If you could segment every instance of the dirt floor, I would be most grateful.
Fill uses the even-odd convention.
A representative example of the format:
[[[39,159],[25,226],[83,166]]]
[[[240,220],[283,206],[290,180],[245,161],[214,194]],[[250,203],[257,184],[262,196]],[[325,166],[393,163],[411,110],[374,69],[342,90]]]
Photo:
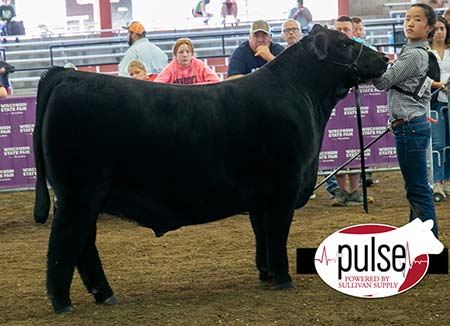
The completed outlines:
[[[254,238],[248,218],[242,215],[205,225],[188,227],[167,233],[163,238],[155,238],[152,231],[113,217],[101,217],[98,223],[98,246],[107,277],[120,303],[112,307],[95,305],[92,298],[85,290],[77,274],[74,278],[71,290],[75,313],[61,317],[54,314],[45,293],[45,273],[47,244],[51,220],[44,225],[35,225],[32,218],[33,192],[0,193],[0,325],[222,325],[450,325],[450,284],[448,275],[428,275],[414,288],[397,296],[381,299],[359,299],[336,292],[321,281],[318,275],[299,275],[295,273],[296,247],[317,247],[324,238],[340,228],[359,223],[380,223],[398,226],[407,224],[408,208],[399,171],[373,175],[381,181],[369,189],[369,195],[375,196],[375,203],[370,205],[368,214],[364,213],[362,207],[331,208],[331,201],[323,188],[318,190],[316,199],[310,200],[306,207],[297,211],[291,229],[288,247],[290,259],[290,269],[296,286],[294,290],[280,291],[263,289],[259,284],[254,263]],[[440,239],[448,248],[450,236],[450,199],[437,205]]]

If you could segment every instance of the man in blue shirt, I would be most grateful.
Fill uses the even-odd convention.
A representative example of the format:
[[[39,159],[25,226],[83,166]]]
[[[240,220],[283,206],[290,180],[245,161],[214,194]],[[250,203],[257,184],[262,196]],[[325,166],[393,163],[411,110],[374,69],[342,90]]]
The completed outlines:
[[[227,74],[229,79],[234,79],[250,73],[258,69],[275,58],[280,53],[284,50],[284,47],[277,43],[273,43],[269,24],[263,20],[258,20],[252,23],[250,30],[249,40],[242,43],[233,51],[229,61]]]

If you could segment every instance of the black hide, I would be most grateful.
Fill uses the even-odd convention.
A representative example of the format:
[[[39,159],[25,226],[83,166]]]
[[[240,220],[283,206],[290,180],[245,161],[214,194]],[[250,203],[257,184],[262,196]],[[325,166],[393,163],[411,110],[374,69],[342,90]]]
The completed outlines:
[[[367,80],[383,73],[387,67],[382,55],[364,47],[354,70],[348,66],[356,60],[361,46],[339,32],[316,26],[310,36],[281,53],[277,58],[256,72],[239,79],[214,84],[190,86],[161,84],[58,68],[50,69],[39,82],[34,145],[37,171],[35,221],[42,223],[47,219],[50,204],[46,181],[53,187],[58,203],[49,244],[47,286],[55,311],[61,311],[70,306],[69,291],[74,266],[78,267],[87,288],[99,302],[112,294],[104,276],[95,246],[95,225],[98,214],[104,212],[126,217],[154,230],[158,235],[181,226],[208,222],[249,211],[257,242],[257,263],[262,281],[273,280],[279,285],[290,283],[286,250],[286,243],[294,209],[303,206],[311,194],[316,180],[319,153],[325,126],[330,114],[338,99],[360,80]]]

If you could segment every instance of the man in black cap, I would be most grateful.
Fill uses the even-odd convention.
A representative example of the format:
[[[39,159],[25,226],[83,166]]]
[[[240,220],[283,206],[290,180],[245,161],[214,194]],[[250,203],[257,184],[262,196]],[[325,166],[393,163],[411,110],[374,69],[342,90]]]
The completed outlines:
[[[229,60],[227,76],[228,74],[228,79],[234,79],[250,73],[258,69],[268,62],[272,60],[285,49],[279,43],[273,43],[269,24],[263,20],[258,20],[252,23],[250,30],[249,40],[242,43],[234,50]]]

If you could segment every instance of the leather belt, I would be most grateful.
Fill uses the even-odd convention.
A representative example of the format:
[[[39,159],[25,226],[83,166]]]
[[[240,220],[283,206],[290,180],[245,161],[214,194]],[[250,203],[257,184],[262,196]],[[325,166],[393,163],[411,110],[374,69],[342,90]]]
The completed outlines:
[[[394,128],[403,124],[407,123],[407,120],[401,119],[396,119],[398,120],[393,120],[395,121],[391,122],[391,128]]]

